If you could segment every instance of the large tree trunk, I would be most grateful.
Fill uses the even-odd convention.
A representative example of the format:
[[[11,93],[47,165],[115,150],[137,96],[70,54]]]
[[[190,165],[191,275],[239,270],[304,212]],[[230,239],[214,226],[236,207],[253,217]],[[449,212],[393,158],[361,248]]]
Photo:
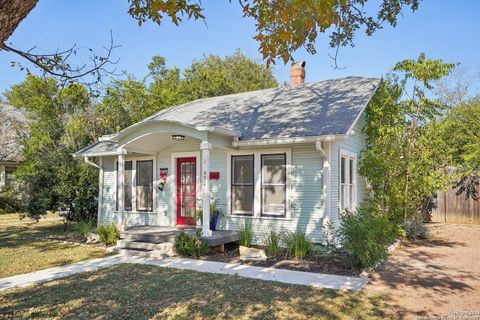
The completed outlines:
[[[0,49],[2,44],[2,43],[6,41],[15,30],[18,26],[20,22],[24,19],[35,6],[38,0],[0,0]]]

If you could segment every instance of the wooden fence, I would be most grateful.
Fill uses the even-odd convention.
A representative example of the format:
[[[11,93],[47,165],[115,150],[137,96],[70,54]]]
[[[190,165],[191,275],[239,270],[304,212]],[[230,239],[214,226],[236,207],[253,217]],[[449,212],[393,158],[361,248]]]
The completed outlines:
[[[440,222],[466,224],[480,224],[480,201],[471,199],[473,198],[466,199],[465,194],[457,195],[456,194],[457,189],[449,189],[451,190],[439,192],[437,200],[437,208],[433,210],[431,217],[431,222]]]

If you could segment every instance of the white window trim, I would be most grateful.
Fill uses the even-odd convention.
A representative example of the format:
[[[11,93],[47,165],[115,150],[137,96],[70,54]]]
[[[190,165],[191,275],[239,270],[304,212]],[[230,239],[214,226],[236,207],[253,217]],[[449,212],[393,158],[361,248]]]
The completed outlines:
[[[356,210],[357,206],[357,192],[358,188],[357,179],[358,172],[357,171],[357,154],[353,152],[343,149],[339,149],[338,166],[338,201],[338,208],[341,213],[342,192],[341,183],[341,159],[344,158],[346,159],[345,171],[345,179],[347,187],[346,196],[345,200],[347,205],[345,208],[351,211]],[[351,187],[349,182],[350,180],[350,161],[348,160],[353,160],[353,181],[352,179],[353,184]],[[352,195],[354,200],[350,201],[350,188],[354,189],[353,190]],[[351,207],[349,205],[351,201]]]
[[[226,214],[231,217],[238,218],[251,218],[269,220],[291,220],[291,203],[290,199],[291,191],[291,148],[270,148],[268,149],[256,149],[231,151],[227,152],[227,188],[226,197],[227,203]],[[286,209],[285,216],[278,217],[272,216],[262,216],[261,213],[261,165],[261,156],[270,154],[286,154]],[[243,155],[254,155],[254,198],[253,215],[247,215],[231,214],[231,166],[232,156],[240,156]]]
[[[123,162],[132,161],[132,179],[131,183],[132,187],[132,211],[124,211],[127,213],[150,214],[157,213],[157,198],[156,193],[157,193],[156,156],[126,156]],[[147,160],[152,160],[152,175],[153,173],[152,180],[153,193],[152,196],[152,211],[137,211],[136,204],[136,175],[137,161],[144,161]],[[118,160],[114,160],[115,181],[114,185],[115,195],[115,212],[118,212],[117,208],[118,194],[117,196],[118,188]]]
[[[177,185],[176,187],[177,179],[176,175],[177,171],[177,158],[181,158],[196,157],[196,198],[198,199],[199,193],[201,196],[201,170],[200,151],[197,152],[179,152],[171,153],[171,166],[170,164],[171,172],[167,177],[167,185],[171,185],[171,208],[173,208],[173,216],[171,222],[171,226],[177,226]]]

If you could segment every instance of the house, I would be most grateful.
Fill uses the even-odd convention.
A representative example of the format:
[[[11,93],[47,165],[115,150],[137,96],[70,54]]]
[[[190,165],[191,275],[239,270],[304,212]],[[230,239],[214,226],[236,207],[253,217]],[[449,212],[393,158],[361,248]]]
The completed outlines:
[[[291,85],[282,87],[202,99],[163,110],[113,135],[101,137],[98,142],[78,151],[75,155],[98,167],[100,188],[98,224],[117,223],[128,227],[145,225],[174,227],[196,224],[195,213],[198,207],[202,208],[203,221],[209,221],[209,199],[214,197],[223,214],[220,220],[220,230],[238,230],[248,219],[253,225],[255,241],[259,242],[264,232],[272,228],[294,231],[301,230],[313,241],[322,242],[324,235],[322,227],[330,222],[334,226],[339,224],[339,213],[345,209],[354,209],[365,197],[366,185],[357,173],[358,157],[364,145],[364,136],[361,130],[364,121],[363,112],[379,84],[379,79],[356,77],[349,77],[304,84],[305,63],[293,63],[291,71]],[[207,222],[202,227],[202,236],[207,237],[212,235]]]
[[[27,123],[24,110],[18,109],[8,105],[0,104],[0,191],[1,191],[14,186],[16,166],[24,160],[21,154],[22,147],[19,140],[26,131]]]

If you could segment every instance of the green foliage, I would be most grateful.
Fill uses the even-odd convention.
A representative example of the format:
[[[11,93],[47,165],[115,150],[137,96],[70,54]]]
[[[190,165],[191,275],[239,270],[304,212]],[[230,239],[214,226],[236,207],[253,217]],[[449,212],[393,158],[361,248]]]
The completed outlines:
[[[83,159],[72,158],[73,153],[96,141],[102,135],[114,133],[163,109],[194,99],[258,89],[274,87],[277,83],[270,70],[237,52],[233,55],[223,58],[216,56],[208,56],[196,61],[182,75],[178,67],[167,68],[163,57],[154,57],[149,65],[151,82],[139,81],[130,76],[125,79],[112,82],[106,89],[105,95],[101,101],[95,100],[84,86],[77,84],[62,86],[53,79],[28,75],[22,83],[12,86],[5,94],[6,102],[18,108],[26,108],[31,125],[29,135],[22,141],[24,162],[18,167],[17,178],[25,187],[25,210],[29,216],[36,219],[48,211],[66,210],[70,212],[68,220],[92,220],[96,218],[98,187],[98,170],[84,163]]]
[[[252,243],[253,235],[253,228],[252,224],[250,220],[245,220],[245,221],[242,227],[238,232],[239,239],[239,243],[241,246],[250,247]]]
[[[264,244],[266,248],[266,251],[270,256],[275,257],[280,253],[281,249],[281,242],[283,237],[283,233],[282,232],[278,232],[273,228],[275,227],[269,227],[270,231],[265,234],[264,239]]]
[[[445,165],[438,147],[438,137],[429,128],[437,121],[437,117],[443,112],[444,108],[438,100],[430,98],[434,81],[446,76],[455,65],[444,63],[440,60],[426,59],[423,54],[416,60],[404,60],[396,65],[394,73],[389,75],[381,83],[376,93],[370,102],[366,111],[366,123],[363,130],[367,137],[367,146],[361,155],[359,173],[366,178],[372,188],[374,202],[388,214],[391,220],[398,223],[419,215],[425,198],[432,196],[436,191],[445,188],[448,180],[442,169]]]
[[[334,47],[353,45],[353,39],[358,31],[364,29],[367,35],[371,35],[387,23],[394,27],[397,25],[397,18],[405,7],[414,11],[418,8],[420,0],[382,0],[373,14],[367,11],[364,0],[339,1],[335,0],[315,0],[293,1],[267,0],[242,0],[240,3],[243,15],[254,19],[257,33],[254,38],[259,42],[259,50],[268,63],[274,63],[278,57],[286,63],[292,59],[292,53],[300,47],[304,47],[312,54],[316,53],[315,42],[320,33],[330,34],[330,47]],[[179,25],[184,17],[204,20],[202,2],[191,0],[176,1],[158,0],[129,0],[130,6],[128,13],[141,25],[147,21],[151,21],[160,25],[165,18],[169,18],[173,24]]]
[[[308,239],[305,232],[297,231],[295,232],[286,232],[283,238],[283,242],[286,247],[286,256],[293,257],[297,259],[303,259],[314,254],[316,252],[316,248],[315,244]]]
[[[119,238],[119,232],[115,224],[113,222],[112,224],[106,225],[101,225],[101,226],[97,228],[97,232],[99,235],[100,241],[104,243],[105,245],[110,246],[115,245],[117,241]]]
[[[82,237],[86,238],[90,232],[94,229],[92,221],[88,220],[81,220],[76,224],[75,228],[76,232],[78,232]]]
[[[21,212],[22,208],[22,194],[18,189],[14,188],[7,188],[7,189],[0,191],[0,214],[11,213],[16,213]]]
[[[29,216],[36,219],[50,210],[68,209],[71,213],[68,218],[73,221],[82,218],[90,219],[94,218],[96,211],[95,199],[97,192],[98,171],[84,164],[82,160],[74,159],[71,154],[88,144],[94,142],[96,124],[90,114],[92,107],[88,91],[82,85],[74,84],[63,87],[59,86],[54,80],[29,75],[22,83],[13,86],[5,94],[8,103],[19,108],[25,108],[30,122],[30,132],[22,142],[25,161],[18,168],[16,176],[24,189],[25,197],[24,201],[25,210]]]
[[[351,268],[360,269],[373,267],[377,262],[383,259],[387,256],[387,247],[394,242],[399,233],[395,223],[391,222],[386,214],[377,209],[367,202],[367,204],[363,205],[354,213],[348,211],[343,214],[341,224],[339,231],[339,236],[343,250],[345,251],[346,262]]]
[[[406,237],[411,240],[422,239],[427,239],[429,236],[429,231],[427,227],[420,218],[412,218],[414,219],[409,219],[405,222],[402,225],[403,230]]]
[[[191,236],[183,232],[179,234],[175,237],[174,248],[176,253],[182,256],[189,257],[194,257],[198,258],[207,252],[208,248],[207,244],[201,239],[201,235],[199,231],[195,233],[197,234]]]

